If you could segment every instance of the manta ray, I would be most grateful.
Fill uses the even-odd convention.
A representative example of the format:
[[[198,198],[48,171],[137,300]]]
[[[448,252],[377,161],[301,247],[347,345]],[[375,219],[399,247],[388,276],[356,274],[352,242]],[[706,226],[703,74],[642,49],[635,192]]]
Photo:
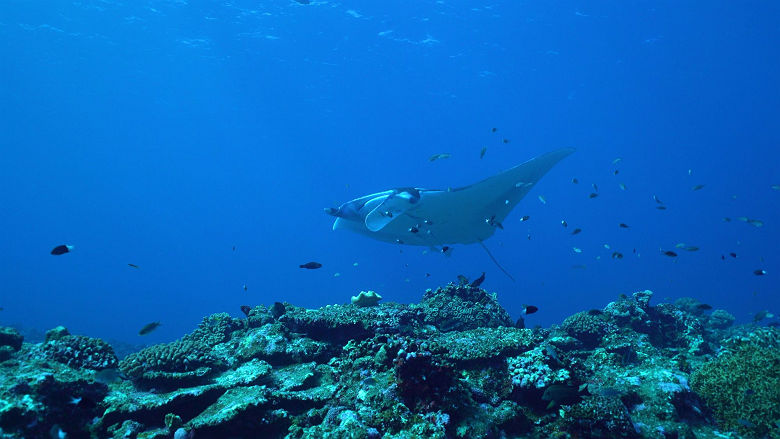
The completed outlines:
[[[511,278],[484,246],[483,241],[493,235],[498,227],[503,229],[503,221],[520,201],[547,172],[561,160],[574,152],[574,148],[565,148],[541,155],[479,182],[459,188],[441,190],[406,187],[392,189],[364,196],[347,202],[336,208],[326,208],[325,212],[336,217],[332,230],[346,229],[382,241],[401,244],[440,248],[446,253],[451,250],[450,245],[480,243],[497,265]]]

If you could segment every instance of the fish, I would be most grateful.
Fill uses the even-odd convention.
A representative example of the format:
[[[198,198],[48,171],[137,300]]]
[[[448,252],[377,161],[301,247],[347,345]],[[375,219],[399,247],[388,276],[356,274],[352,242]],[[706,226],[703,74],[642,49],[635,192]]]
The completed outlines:
[[[579,182],[577,178],[572,178],[572,183],[574,184],[578,184]]]
[[[570,266],[572,267],[570,268],[574,269],[586,269],[587,267],[586,265],[582,264],[578,264]]]
[[[678,256],[677,253],[676,253],[672,251],[662,251],[663,254],[670,257],[676,257]]]
[[[97,382],[108,385],[112,383],[116,382],[123,378],[123,375],[118,368],[108,368],[95,372],[93,379]]]
[[[619,226],[621,228],[629,228],[629,226],[628,225],[624,223],[620,223]]]
[[[241,312],[247,317],[249,317],[251,309],[251,307],[246,305],[241,305],[240,308]]]
[[[538,196],[539,201],[543,204],[546,204],[546,199],[541,195]]]
[[[348,201],[337,208],[331,207],[324,209],[325,213],[335,217],[333,230],[348,230],[379,241],[395,243],[401,238],[404,244],[437,248],[443,245],[478,243],[487,251],[484,241],[492,236],[498,228],[486,223],[484,219],[494,217],[496,222],[502,222],[539,181],[559,162],[575,152],[574,148],[565,148],[538,156],[507,170],[470,185],[449,190],[401,187],[367,195]],[[409,234],[408,229],[421,221],[430,221],[424,233]],[[511,277],[500,265],[503,273]]]
[[[626,189],[626,188],[625,184],[621,183],[618,184],[618,185],[621,190],[625,191]]]
[[[617,169],[615,169],[613,173],[616,177],[619,173],[619,170]]]
[[[596,193],[590,193],[589,196],[590,200],[591,199],[598,197],[598,194]]]
[[[657,206],[656,209],[659,210],[665,210],[667,209],[666,206],[660,205],[662,206]]]
[[[576,228],[570,233],[573,235],[574,235],[578,234],[582,232],[582,229],[580,228]]]
[[[311,261],[313,262],[308,262],[304,264],[299,265],[299,268],[310,269],[317,269],[322,267],[322,264],[317,262]]]
[[[306,5],[310,4],[310,0],[293,0],[300,4],[305,5]]]
[[[485,279],[485,272],[482,272],[481,276],[471,282],[470,286],[473,287],[478,287],[482,284]]]
[[[756,227],[761,227],[764,225],[763,221],[756,219],[746,217],[742,216],[744,217],[738,217],[737,219],[752,225]]]
[[[655,202],[659,204],[663,204],[663,202],[655,195],[652,196]]]
[[[496,126],[495,128],[494,126],[491,130],[491,132],[495,133],[497,130]]]
[[[485,156],[487,149],[487,147],[483,147],[480,152],[480,159],[481,159]]]
[[[744,427],[752,429],[756,427],[757,426],[753,423],[745,419],[740,418],[736,422]]]
[[[753,274],[757,276],[762,276],[767,274],[767,271],[762,269],[758,269],[753,271]]]
[[[525,315],[533,314],[537,312],[538,311],[538,307],[531,305],[522,304],[522,313]]]
[[[696,184],[698,185],[694,185],[691,189],[693,191],[697,191],[702,189],[706,185],[700,184]]]
[[[603,247],[608,250],[612,249],[610,248],[612,247],[608,244],[603,244]]]
[[[522,222],[528,221],[530,218],[530,216],[529,215],[525,215],[521,217],[520,220]]]
[[[780,185],[779,185],[775,184],[777,185],[773,185],[772,184],[771,189],[775,190],[780,191]]]
[[[615,165],[622,161],[622,157],[618,157],[616,158],[612,161],[612,164]]]
[[[428,161],[433,162],[437,160],[450,158],[453,155],[450,153],[438,153],[440,154],[435,154],[430,157]]]
[[[598,192],[598,187],[596,183],[592,183],[592,186],[594,190],[594,192]]]
[[[132,268],[139,269],[140,267],[138,265],[130,263],[127,264],[127,265]]]
[[[502,141],[505,145],[506,144],[510,143],[510,140],[506,138],[503,138]]]
[[[724,217],[723,220],[725,222],[731,222],[731,218],[727,217]]]
[[[152,332],[162,324],[159,322],[152,322],[145,325],[140,329],[138,334],[141,335],[146,335]]]
[[[573,251],[576,253],[582,253],[582,250],[581,249],[577,247],[573,247]]]
[[[244,283],[242,287],[244,291],[247,291],[248,290],[248,286],[245,284]]]
[[[677,248],[683,248],[687,245],[684,243],[679,243],[674,246]]]
[[[235,251],[236,250],[236,246],[234,246],[236,245],[232,246],[232,251]]]
[[[612,254],[612,258],[615,259],[621,259],[623,258],[623,254],[619,252],[613,252]]]
[[[733,258],[737,258],[737,254],[733,252],[730,252],[729,255]]]
[[[441,249],[441,253],[445,255],[446,256],[451,256],[453,249],[452,247],[447,246],[443,246]]]
[[[458,281],[461,286],[469,284],[469,279],[463,275],[462,274],[458,274],[460,275],[457,275]]]
[[[573,404],[581,400],[579,394],[578,387],[561,384],[551,384],[544,392],[541,399],[550,402],[547,407],[549,409],[557,405],[566,405]]]
[[[696,309],[703,310],[711,310],[713,307],[710,305],[705,303],[701,303],[696,306]]]
[[[700,249],[699,247],[695,246],[685,246],[683,249],[690,252],[697,251]]]
[[[565,220],[563,220],[562,219],[561,224],[565,229],[568,225],[568,224]]]
[[[55,247],[51,250],[50,254],[55,255],[60,255],[71,252],[74,248],[74,246],[70,245],[60,245]]]

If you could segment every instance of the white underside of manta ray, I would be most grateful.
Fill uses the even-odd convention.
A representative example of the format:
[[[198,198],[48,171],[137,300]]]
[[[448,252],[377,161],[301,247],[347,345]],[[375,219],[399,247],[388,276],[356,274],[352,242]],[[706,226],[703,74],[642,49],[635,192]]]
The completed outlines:
[[[477,183],[456,189],[438,190],[415,188],[398,188],[361,197],[345,203],[338,208],[326,208],[325,212],[336,217],[332,230],[344,229],[353,231],[378,240],[401,244],[435,247],[446,245],[480,243],[491,236],[518,203],[549,170],[561,160],[574,152],[574,148],[566,148],[544,154]]]

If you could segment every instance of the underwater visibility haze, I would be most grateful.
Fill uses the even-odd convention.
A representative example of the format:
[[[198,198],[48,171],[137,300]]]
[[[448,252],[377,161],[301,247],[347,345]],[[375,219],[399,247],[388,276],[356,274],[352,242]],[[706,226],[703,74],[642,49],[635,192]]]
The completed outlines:
[[[377,373],[394,369],[404,404],[444,434],[464,437],[457,423],[477,424],[444,408],[458,398],[445,391],[454,371],[497,354],[516,372],[542,356],[553,377],[530,386],[518,371],[507,393],[487,387],[481,391],[520,406],[529,401],[536,417],[582,408],[592,398],[608,398],[629,381],[609,384],[577,374],[565,343],[555,339],[557,329],[584,343],[577,348],[622,353],[620,367],[636,363],[606,335],[626,330],[646,335],[654,348],[680,350],[646,353],[677,362],[662,382],[690,373],[696,391],[675,396],[675,422],[728,432],[736,437],[778,437],[778,418],[737,416],[707,396],[724,390],[695,374],[714,363],[734,331],[765,334],[756,345],[733,347],[735,354],[758,360],[750,349],[776,351],[780,282],[780,108],[780,5],[774,2],[613,2],[439,1],[353,2],[296,0],[208,2],[170,1],[8,1],[0,6],[0,324],[25,336],[18,361],[59,352],[43,343],[46,331],[61,325],[71,334],[106,340],[120,357],[158,343],[177,343],[195,328],[222,327],[209,344],[222,346],[229,332],[281,324],[312,341],[282,364],[317,362],[316,379],[327,382],[324,364],[347,342],[332,308],[322,308],[330,333],[292,310],[340,305],[370,332],[358,337],[399,356],[422,347],[415,337],[441,345],[449,334],[514,326],[517,333],[469,335],[513,342],[481,358],[457,358],[458,337],[446,359],[431,346],[430,359],[377,360]],[[126,417],[149,427],[163,422],[112,404],[115,418],[91,411],[108,403],[92,388],[73,405],[85,419],[104,416],[90,434],[109,438]],[[269,434],[301,436],[346,431],[344,414],[327,414],[304,421],[266,417]],[[61,420],[47,423],[29,413],[13,412],[26,428],[0,415],[0,430],[20,435],[87,434]],[[256,376],[273,376],[279,356],[240,352],[235,363],[207,366],[198,378],[217,380],[225,394],[244,391],[218,380],[251,359],[269,365]],[[245,433],[229,422],[203,421],[197,413],[179,413],[159,438],[183,428],[202,436]],[[204,382],[156,382],[132,355],[122,369],[121,385],[160,392]],[[652,332],[620,318],[640,309],[661,323],[673,312],[650,307],[648,289],[654,303],[678,307],[685,323]],[[479,317],[455,317],[402,307],[444,302],[448,296],[485,313]],[[605,322],[598,340],[579,338],[568,317],[589,310]],[[426,391],[450,395],[431,402],[403,392],[415,379],[409,367],[441,381]],[[544,435],[529,425],[508,423],[486,415],[491,434]],[[625,393],[619,390],[633,433],[653,437]],[[355,419],[372,436],[422,429]],[[708,350],[664,338],[696,325]],[[584,432],[555,425],[580,437],[625,437],[602,425]],[[723,327],[712,322],[713,308],[734,317]],[[189,365],[153,373],[191,373]],[[288,393],[312,386],[308,382],[279,390]],[[114,370],[115,359],[90,370]],[[425,324],[438,328],[439,336],[424,332]],[[72,335],[48,336],[50,344]],[[769,407],[780,401],[762,394]]]

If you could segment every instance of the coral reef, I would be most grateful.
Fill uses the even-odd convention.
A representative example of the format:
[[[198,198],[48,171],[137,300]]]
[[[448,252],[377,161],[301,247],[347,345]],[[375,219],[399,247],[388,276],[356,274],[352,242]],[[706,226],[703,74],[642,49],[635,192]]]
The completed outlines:
[[[72,334],[62,327],[47,332],[45,343],[27,343],[12,329],[0,328],[0,437],[138,438],[261,437],[430,438],[741,438],[780,437],[777,421],[780,417],[780,330],[752,325],[733,326],[733,316],[688,298],[669,304],[651,305],[652,291],[643,291],[620,298],[603,309],[576,313],[552,328],[523,329],[515,327],[493,293],[462,283],[426,291],[419,304],[330,305],[313,311],[285,303],[241,308],[247,319],[235,319],[224,313],[206,317],[194,331],[175,341],[143,348],[118,362],[110,345],[101,340]]]

